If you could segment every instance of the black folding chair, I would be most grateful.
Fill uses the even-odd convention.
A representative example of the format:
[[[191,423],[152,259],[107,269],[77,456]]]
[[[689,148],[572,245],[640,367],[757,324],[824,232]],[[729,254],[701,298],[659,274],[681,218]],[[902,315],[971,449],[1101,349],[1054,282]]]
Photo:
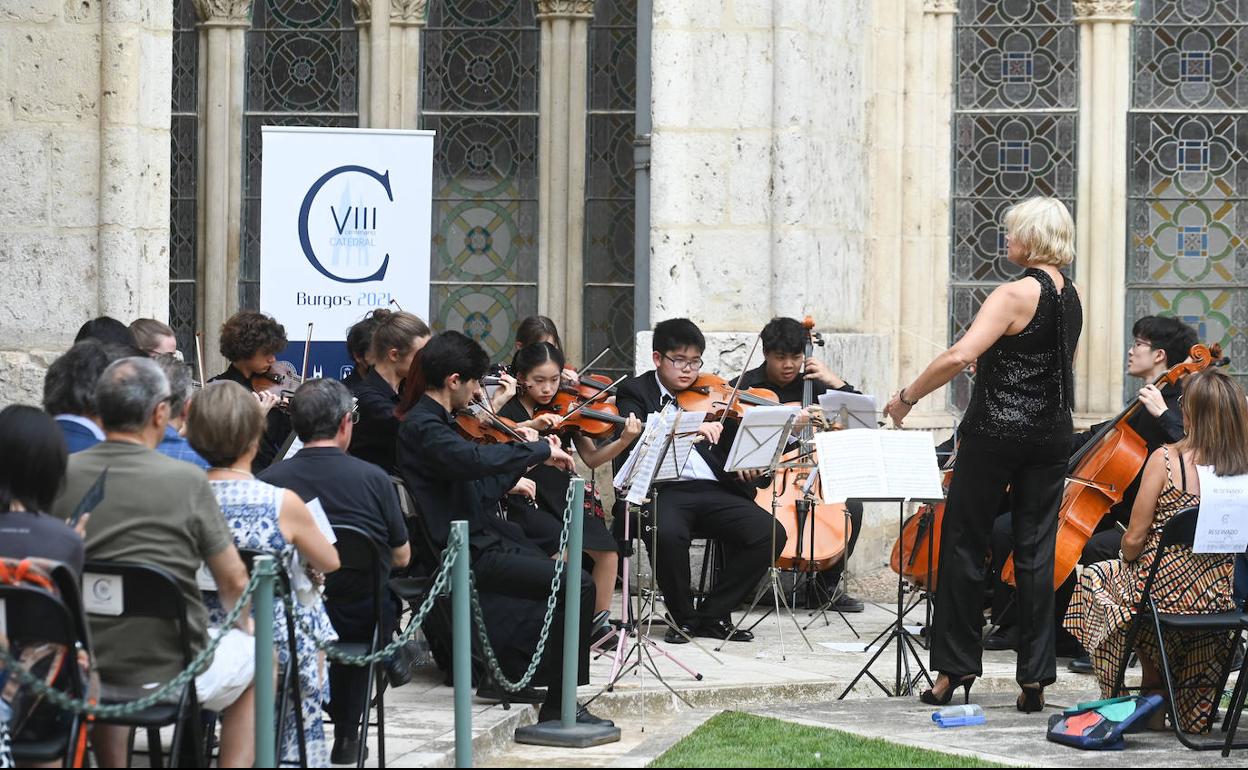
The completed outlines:
[[[1237,676],[1236,685],[1233,692],[1223,729],[1227,733],[1222,750],[1222,757],[1229,757],[1231,749],[1239,747],[1233,741],[1245,704],[1245,698],[1248,693],[1248,680],[1245,676],[1245,672],[1248,668],[1248,662],[1242,662]],[[1245,619],[1242,624],[1242,631],[1248,631],[1248,619]]]
[[[48,643],[64,646],[65,656],[62,665],[69,673],[55,683],[58,687],[64,685],[66,694],[75,699],[85,699],[86,693],[85,681],[78,671],[78,650],[90,651],[90,642],[80,608],[75,580],[58,579],[56,572],[70,573],[66,567],[55,567],[53,571],[53,581],[62,592],[61,598],[34,586],[0,584],[0,606],[7,614],[5,620],[8,638],[26,643]],[[65,730],[38,740],[23,740],[14,734],[11,748],[14,759],[21,765],[61,761],[65,767],[73,766],[73,755],[85,726],[77,714],[67,714]]]
[[[1126,641],[1127,656],[1120,662],[1115,681],[1114,696],[1135,687],[1124,687],[1124,681],[1130,651],[1134,650],[1143,623],[1151,619],[1161,656],[1160,667],[1167,689],[1169,711],[1175,735],[1184,746],[1194,750],[1224,750],[1248,748],[1248,743],[1234,743],[1230,742],[1233,711],[1228,711],[1221,728],[1229,733],[1227,741],[1193,741],[1180,727],[1176,709],[1176,689],[1170,669],[1170,658],[1165,645],[1164,631],[1170,628],[1181,632],[1234,632],[1227,647],[1222,667],[1217,677],[1210,684],[1219,699],[1229,675],[1234,653],[1243,634],[1248,617],[1241,608],[1230,612],[1199,614],[1177,614],[1160,612],[1152,595],[1152,588],[1162,562],[1176,548],[1191,549],[1195,539],[1199,508],[1194,506],[1178,511],[1162,530],[1157,556],[1148,574]],[[1218,708],[1216,699],[1210,719],[1216,719]]]
[[[86,591],[93,591],[94,582],[107,575],[121,579],[123,609],[119,617],[126,619],[145,618],[165,621],[175,628],[183,669],[189,667],[194,657],[190,642],[190,630],[185,603],[175,579],[163,569],[153,566],[118,562],[88,561],[84,567],[83,582]],[[204,746],[198,696],[194,677],[185,685],[176,702],[159,703],[128,716],[97,718],[97,723],[147,729],[149,757],[152,769],[162,767],[161,727],[175,725],[169,756],[170,767],[177,766],[182,756],[203,758]],[[122,704],[128,701],[111,693],[109,683],[102,682],[101,703],[108,705]],[[187,729],[190,733],[190,746],[186,753],[182,752]],[[100,617],[111,616],[89,612]]]
[[[288,660],[279,673],[277,691],[278,699],[276,757],[280,760],[283,754],[285,734],[284,726],[289,707],[293,709],[298,743],[300,767],[308,767],[305,727],[302,711],[302,695],[299,676],[299,663],[295,621],[290,612],[284,612],[287,635]],[[260,556],[271,556],[277,561],[278,555],[256,549],[239,548],[239,553],[250,575],[256,558]],[[284,596],[293,595],[289,575],[285,569],[279,569],[278,573],[276,601],[281,601]]]
[[[372,614],[374,625],[370,643],[336,641],[332,647],[342,654],[355,656],[372,655],[384,647],[382,632],[383,626],[383,608],[386,595],[386,582],[390,559],[367,533],[357,528],[348,526],[337,526],[333,528],[337,539],[336,546],[340,561],[340,569],[357,571],[366,575],[371,588]],[[376,726],[378,739],[378,768],[385,769],[384,716],[384,694],[383,667],[379,662],[372,662],[367,667],[368,676],[364,710],[361,720],[357,767],[363,768],[366,754],[368,727]],[[375,722],[370,722],[374,684],[377,689],[376,705],[377,715]]]
[[[414,553],[406,567],[399,570],[393,570],[387,584],[390,589],[405,605],[404,614],[414,615],[423,599],[431,583],[429,576],[420,574],[419,562]],[[416,505],[401,478],[394,476],[390,476],[398,496],[401,510],[409,535],[409,542],[415,550]],[[400,623],[400,627],[405,627],[405,623]]]

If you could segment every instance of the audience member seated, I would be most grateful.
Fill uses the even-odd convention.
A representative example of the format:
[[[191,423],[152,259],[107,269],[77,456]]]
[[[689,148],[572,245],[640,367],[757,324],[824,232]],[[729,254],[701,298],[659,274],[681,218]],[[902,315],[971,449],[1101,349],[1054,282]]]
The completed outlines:
[[[175,459],[186,461],[206,470],[210,465],[190,444],[185,436],[187,415],[193,393],[190,367],[168,354],[159,354],[153,358],[165,374],[170,386],[170,419],[165,434],[157,448],[159,452]]]
[[[280,554],[291,544],[311,575],[304,573],[301,565],[291,572],[291,581],[297,595],[295,630],[301,700],[309,767],[324,767],[329,761],[322,722],[322,703],[329,700],[329,685],[324,673],[324,656],[316,643],[337,640],[317,587],[322,575],[339,569],[338,552],[322,532],[308,508],[296,493],[256,480],[249,471],[264,427],[264,413],[253,395],[234,382],[209,383],[196,398],[189,412],[188,433],[195,448],[213,463],[207,476],[238,547]],[[289,712],[283,729],[282,763],[298,765],[299,753],[296,717]],[[274,637],[280,664],[287,665],[289,653],[284,603],[275,602]],[[226,613],[214,594],[205,596],[211,623],[218,626]]]
[[[178,357],[179,353],[175,334],[171,327],[161,321],[150,318],[140,318],[135,320],[130,324],[129,328],[139,349],[150,356],[169,355]]]
[[[107,316],[102,316],[87,321],[80,327],[74,340],[75,344],[90,339],[128,349],[138,349],[134,335],[127,326],[117,319]]]
[[[67,464],[67,454],[64,441],[52,418],[33,406],[11,405],[0,411],[0,434],[6,438],[0,445],[0,557],[19,559],[34,557],[45,558],[64,564],[81,576],[84,559],[82,532],[90,513],[81,517],[75,532],[64,521],[48,514],[63,483]]]
[[[1233,555],[1196,554],[1183,547],[1162,554],[1157,551],[1163,530],[1176,513],[1200,503],[1200,478],[1196,466],[1210,466],[1217,477],[1248,475],[1248,404],[1243,390],[1230,376],[1218,369],[1207,369],[1185,379],[1182,410],[1188,436],[1176,444],[1164,445],[1149,456],[1117,559],[1095,563],[1083,570],[1064,622],[1091,655],[1102,697],[1111,697],[1119,665],[1132,652],[1139,654],[1144,692],[1165,695],[1157,637],[1151,623],[1143,624],[1134,650],[1126,649],[1127,638],[1146,579],[1156,560],[1162,559],[1151,593],[1161,613],[1202,614],[1231,611],[1235,607],[1232,595]],[[1232,653],[1229,632],[1166,632],[1165,641],[1173,678],[1180,689],[1173,709],[1182,730],[1191,733],[1208,732],[1212,708],[1218,701],[1219,674]]]
[[[210,629],[196,578],[198,566],[205,561],[226,607],[234,606],[249,579],[204,471],[156,452],[169,420],[170,387],[158,365],[148,358],[127,357],[108,365],[96,387],[95,403],[107,440],[70,458],[64,487],[51,513],[65,519],[104,470],[108,469],[105,495],[86,526],[86,555],[89,560],[121,561],[161,567],[175,579],[184,599],[189,620],[192,655],[203,650],[209,634],[225,634],[209,666],[195,681],[202,707],[223,713],[224,722],[220,742],[221,766],[250,767],[254,758],[254,639],[241,629]],[[181,648],[172,627],[159,621],[91,616],[91,628],[97,668],[109,693],[124,698],[139,697],[151,684],[167,682],[183,668]],[[125,727],[99,725],[93,731],[93,743],[102,766],[117,767],[125,763],[128,733]],[[244,613],[239,626],[252,627]]]
[[[31,559],[34,574],[48,577],[55,565],[39,561],[45,559],[65,566],[80,578],[84,561],[82,530],[88,515],[81,516],[77,532],[61,520],[47,514],[63,482],[67,463],[65,444],[51,417],[35,407],[12,404],[0,411],[0,435],[6,438],[0,445],[0,557],[10,562],[9,567]],[[19,696],[25,692],[0,687],[0,729],[13,723],[18,741],[37,742],[51,740],[69,729],[69,715],[49,703]],[[44,639],[15,639],[3,640],[10,653],[22,657],[23,650],[43,655],[60,654],[63,648],[47,648]],[[73,669],[64,666],[53,685],[64,688],[71,686],[67,680]],[[84,652],[79,655],[80,670],[89,674],[89,659]],[[13,767],[4,763],[4,758],[0,756],[0,767]],[[31,647],[23,647],[23,641],[32,642]],[[0,680],[4,668],[0,663]]]
[[[109,364],[123,355],[119,348],[91,339],[77,343],[50,365],[44,378],[43,406],[47,413],[53,416],[65,440],[68,452],[72,454],[93,446],[105,438],[96,413],[95,398],[96,385],[101,374]]]
[[[370,534],[385,553],[390,553],[392,567],[405,567],[411,557],[407,531],[399,506],[397,493],[388,475],[377,466],[346,454],[351,441],[353,425],[352,398],[346,386],[334,379],[316,379],[299,386],[288,407],[293,427],[304,446],[293,458],[271,466],[260,474],[260,480],[296,492],[304,501],[318,500],[332,525],[356,527]],[[334,722],[335,738],[330,760],[336,764],[352,761],[358,748],[358,724],[364,711],[368,669],[330,663],[330,687],[332,699],[328,709]],[[341,570],[326,578],[326,607],[341,640],[352,642],[369,642],[373,634],[372,587],[357,571]],[[399,602],[391,595],[381,638],[390,639],[397,621]],[[394,679],[396,672],[389,665],[386,672]]]
[[[369,359],[372,363],[368,372],[351,390],[357,401],[358,423],[354,429],[348,450],[351,455],[375,464],[388,473],[395,473],[395,455],[399,421],[395,412],[400,400],[400,389],[419,351],[431,336],[431,331],[422,319],[411,313],[376,310],[373,316],[382,318],[373,333]]]

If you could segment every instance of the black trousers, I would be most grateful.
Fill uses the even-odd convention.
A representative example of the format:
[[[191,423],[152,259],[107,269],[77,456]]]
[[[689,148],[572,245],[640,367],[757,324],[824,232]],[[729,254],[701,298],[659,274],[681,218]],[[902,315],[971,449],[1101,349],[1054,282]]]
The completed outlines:
[[[325,707],[333,720],[335,736],[357,737],[359,730],[359,724],[364,711],[368,680],[368,668],[330,662],[328,676],[332,700]],[[331,623],[342,642],[371,643],[374,627],[372,597],[346,600],[329,596],[325,604]],[[382,606],[381,645],[388,644],[395,631],[401,603],[390,593]]]
[[[931,635],[930,667],[952,677],[982,674],[983,607],[988,575],[988,554],[992,527],[1004,489],[1010,490],[1018,595],[1019,644],[1016,677],[1019,684],[1051,684],[1056,678],[1053,578],[1057,511],[1061,501],[1069,442],[1041,445],[972,436],[962,438],[948,496],[940,546],[940,572]]]
[[[1008,514],[999,517],[994,524],[991,538],[993,586],[992,621],[1004,631],[1012,629],[1016,623],[1017,615],[1016,593],[1012,587],[1001,581],[1000,574],[1006,559],[1013,550],[1012,515]],[[1116,558],[1121,545],[1122,533],[1107,516],[1099,530],[1090,537],[1081,554],[1079,563],[1085,566],[1098,562]],[[1061,624],[1077,583],[1076,577],[1072,574],[1063,585],[1056,590],[1054,606],[1056,631],[1059,646],[1079,643]]]
[[[661,485],[656,491],[654,509],[647,507],[642,514],[643,534],[666,606],[675,621],[682,624],[694,624],[699,621],[726,619],[758,583],[785,545],[786,535],[773,516],[749,499],[728,490],[716,481],[683,481]],[[689,552],[694,531],[719,540],[726,567],[720,574],[714,587],[696,612],[692,604]]]
[[[544,613],[555,569],[555,561],[534,552],[504,547],[491,547],[473,554],[472,567],[479,592],[537,601],[540,612]],[[556,705],[562,702],[564,638],[567,579],[580,579],[580,621],[578,653],[578,685],[589,682],[589,634],[595,600],[595,589],[591,576],[582,569],[580,576],[569,576],[565,570],[544,654],[536,675],[538,682],[548,686],[547,704]],[[523,671],[508,672],[510,677],[519,676]]]

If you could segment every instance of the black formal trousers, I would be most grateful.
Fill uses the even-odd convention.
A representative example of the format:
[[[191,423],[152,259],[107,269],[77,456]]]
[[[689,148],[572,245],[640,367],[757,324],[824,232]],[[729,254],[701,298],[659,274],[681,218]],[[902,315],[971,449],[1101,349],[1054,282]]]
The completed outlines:
[[[988,575],[988,554],[993,523],[1005,488],[1010,490],[1018,600],[1019,645],[1016,677],[1019,684],[1051,684],[1056,678],[1053,573],[1054,569],[1057,514],[1064,485],[1069,441],[1040,445],[975,436],[963,436],[947,499],[940,546],[940,572],[932,627],[930,661],[932,669],[953,677],[982,674],[982,636],[984,599]]]
[[[771,514],[761,508],[752,500],[730,491],[716,481],[682,481],[664,484],[656,488],[654,508],[648,506],[644,509],[642,526],[648,550],[667,609],[676,622],[691,625],[701,620],[727,619],[759,581],[784,547],[787,536]],[[692,536],[694,532],[717,539],[722,550],[725,565],[714,587],[696,612],[692,603],[689,553]]]
[[[495,546],[473,553],[472,568],[479,592],[539,601],[540,609],[544,613],[555,569],[555,561],[534,552]],[[580,579],[580,642],[578,646],[578,685],[589,682],[589,634],[595,600],[595,589],[591,576],[582,569],[580,576],[571,576],[565,571],[543,658],[539,665],[535,682],[548,686],[547,704],[560,704],[562,699],[564,629],[567,579]],[[510,679],[522,674],[523,670],[507,672]]]

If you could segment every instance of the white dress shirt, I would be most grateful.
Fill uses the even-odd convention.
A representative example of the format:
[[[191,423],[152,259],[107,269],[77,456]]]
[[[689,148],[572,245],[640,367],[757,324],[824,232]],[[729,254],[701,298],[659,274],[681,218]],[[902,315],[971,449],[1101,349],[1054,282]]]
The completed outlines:
[[[695,448],[690,454],[688,460],[684,465],[679,476],[675,481],[688,481],[692,480],[711,481],[718,481],[717,477],[707,462]],[[656,373],[656,382],[659,388],[661,397],[661,404],[665,405],[676,400],[671,393],[658,378]]]

